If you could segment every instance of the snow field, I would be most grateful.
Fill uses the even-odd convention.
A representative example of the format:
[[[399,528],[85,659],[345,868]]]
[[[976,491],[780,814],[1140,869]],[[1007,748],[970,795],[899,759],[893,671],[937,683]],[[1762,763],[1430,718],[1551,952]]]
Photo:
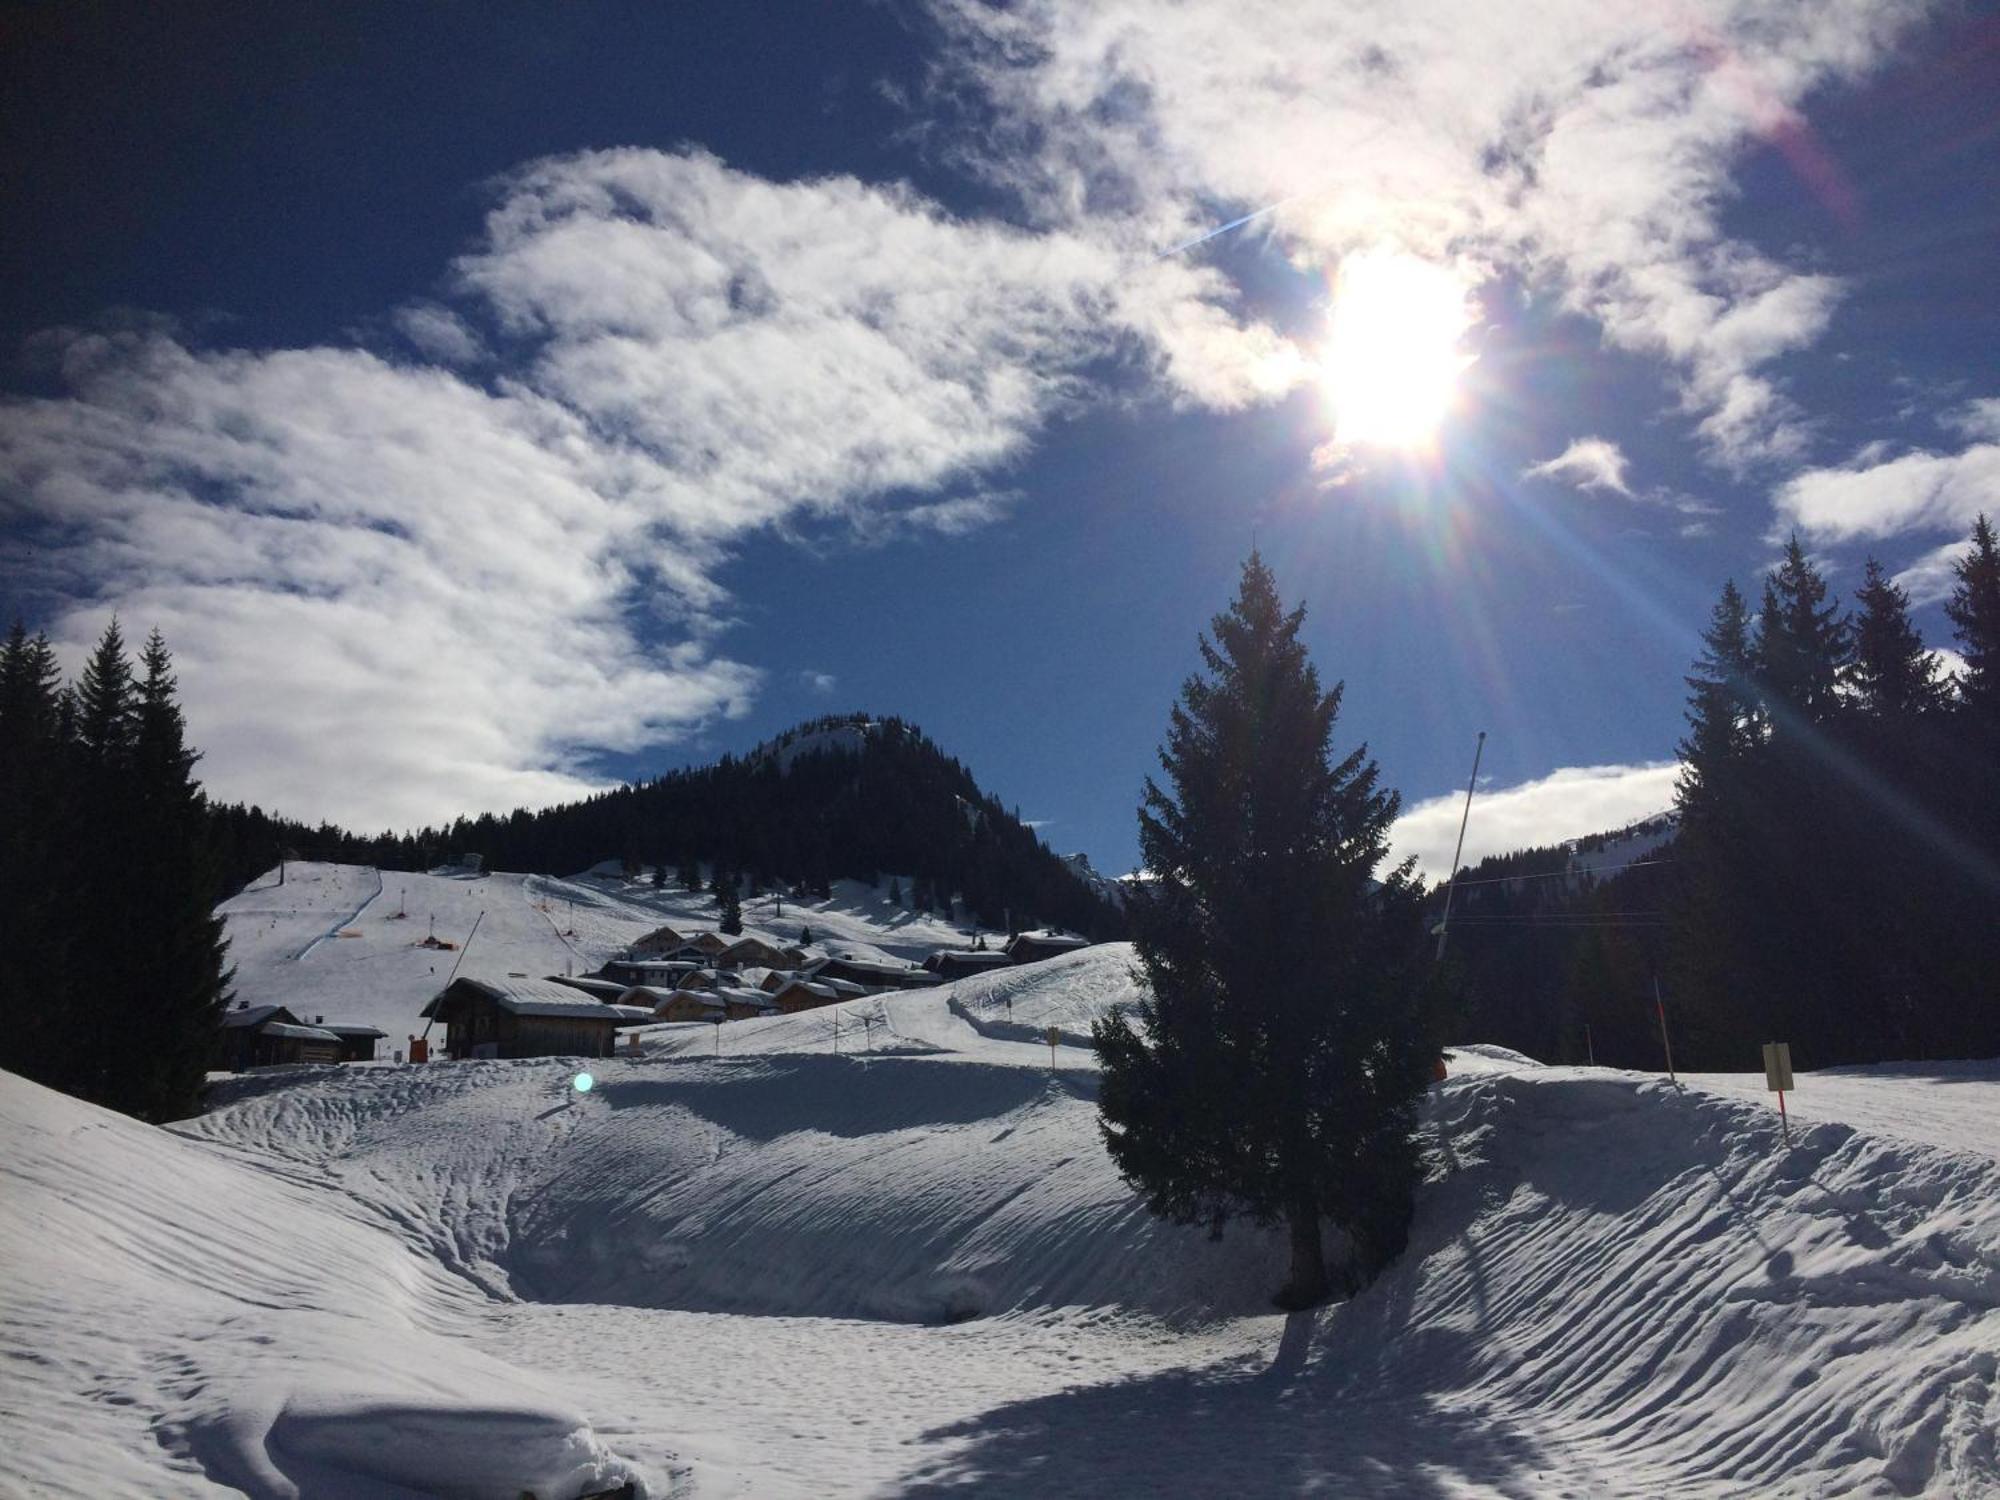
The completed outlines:
[[[596,1087],[574,1093],[575,1062],[553,1059],[311,1071],[232,1080],[211,1112],[163,1133],[0,1078],[0,1262],[0,1348],[15,1379],[0,1447],[0,1493],[346,1495],[517,1492],[568,1500],[598,1476],[638,1475],[655,1495],[1320,1493],[1387,1496],[2000,1495],[2000,1063],[1802,1075],[1789,1151],[1758,1077],[1666,1080],[1610,1070],[1546,1068],[1497,1047],[1463,1047],[1425,1111],[1433,1168],[1403,1260],[1352,1302],[1282,1319],[1264,1301],[1285,1270],[1282,1235],[1232,1225],[1223,1241],[1150,1220],[1112,1171],[1097,1134],[1089,1022],[1133,995],[1129,947],[1110,945],[944,987],[843,1004],[839,1055],[828,1010],[754,1021],[705,1026],[649,1028],[643,1058],[591,1061]],[[630,919],[625,891],[577,884],[577,941],[596,942]],[[330,881],[325,909],[365,894]]]
[[[567,880],[520,874],[420,874],[345,865],[293,863],[280,887],[275,869],[217,908],[226,923],[236,998],[250,1004],[281,1003],[303,1018],[376,1026],[388,1036],[377,1048],[384,1060],[424,1028],[419,1012],[461,960],[461,952],[420,947],[435,921],[436,937],[462,945],[461,976],[498,978],[586,972],[664,922],[681,931],[715,930],[719,917],[711,898],[600,870]],[[791,946],[809,925],[819,951],[919,960],[938,947],[966,946],[971,939],[945,921],[894,908],[870,886],[842,881],[830,900],[800,904],[764,895],[744,902],[744,934]]]

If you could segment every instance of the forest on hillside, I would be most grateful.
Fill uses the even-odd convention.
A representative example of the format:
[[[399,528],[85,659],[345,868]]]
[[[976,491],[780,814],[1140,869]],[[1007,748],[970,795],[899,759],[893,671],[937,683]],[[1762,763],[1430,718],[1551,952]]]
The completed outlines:
[[[458,819],[446,826],[368,838],[328,826],[310,828],[238,806],[214,811],[225,867],[239,885],[271,866],[286,847],[319,858],[415,869],[478,854],[487,868],[564,875],[616,858],[632,871],[662,869],[681,884],[705,885],[717,870],[740,881],[747,895],[774,888],[824,896],[836,878],[909,881],[904,897],[913,909],[959,912],[987,927],[1005,930],[1050,925],[1102,939],[1123,934],[1123,913],[1088,888],[1010,809],[980,789],[967,769],[904,720],[849,714],[809,721],[755,752],[625,785],[552,809]]]
[[[1756,1067],[1761,1041],[1788,1040],[1798,1066],[2000,1054],[2000,639],[2000,548],[1982,516],[1945,607],[1963,668],[1948,677],[1911,623],[1908,598],[1872,561],[1847,611],[1794,537],[1752,607],[1732,582],[1722,589],[1691,672],[1672,840],[1615,869],[1579,874],[1571,848],[1523,851],[1461,871],[1448,936],[1461,1010],[1454,1034],[1509,1045],[1543,1060],[1662,1067],[1662,1011],[1679,1066],[1734,1070]]]

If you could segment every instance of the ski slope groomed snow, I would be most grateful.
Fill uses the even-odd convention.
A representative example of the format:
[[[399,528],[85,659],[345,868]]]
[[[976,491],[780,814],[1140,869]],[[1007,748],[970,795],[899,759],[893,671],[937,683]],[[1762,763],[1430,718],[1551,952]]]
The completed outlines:
[[[573,1497],[630,1480],[644,1496],[1973,1496],[2000,1493],[2000,1064],[1801,1076],[1791,1147],[1751,1083],[1539,1066],[1495,1048],[1465,1048],[1424,1113],[1432,1167],[1405,1257],[1353,1300],[1285,1318],[1263,1300],[1283,1275],[1282,1236],[1232,1226],[1222,1239],[1152,1221],[1112,1172],[1097,1135],[1088,1020],[1132,995],[1130,949],[1114,945],[932,991],[839,1008],[771,1020],[651,1030],[645,1057],[593,1062],[588,1093],[564,1059],[357,1068],[243,1078],[202,1118],[153,1130],[0,1074],[0,1494],[43,1496]]]
[[[711,897],[602,872],[563,879],[533,875],[381,872],[369,867],[301,862],[268,872],[218,908],[225,921],[235,996],[250,1005],[281,1004],[303,1019],[376,1026],[388,1037],[378,1050],[384,1059],[425,1026],[419,1013],[454,970],[467,978],[585,974],[663,923],[682,933],[716,929],[720,913]],[[772,894],[744,903],[744,935],[791,947],[810,928],[814,952],[920,960],[937,948],[969,946],[972,930],[892,906],[877,888],[841,880],[830,899],[800,903]],[[458,946],[447,950],[423,946],[432,937]]]

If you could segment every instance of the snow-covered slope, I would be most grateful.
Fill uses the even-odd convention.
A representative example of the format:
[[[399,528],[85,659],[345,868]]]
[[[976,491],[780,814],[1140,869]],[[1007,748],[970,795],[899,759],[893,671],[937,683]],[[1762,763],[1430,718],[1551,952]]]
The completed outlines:
[[[499,1433],[485,1478],[584,1462],[695,1495],[1303,1493],[1454,1496],[2000,1494],[2000,1161],[1967,1145],[2000,1139],[2000,1065],[1803,1076],[1792,1148],[1750,1082],[1541,1067],[1498,1048],[1465,1048],[1426,1112],[1434,1165],[1404,1260],[1352,1302],[1285,1320],[1262,1303],[1284,1268],[1279,1236],[1232,1227],[1222,1241],[1148,1219],[1110,1168],[1097,1135],[1087,1022],[1130,994],[1130,951],[1113,946],[928,992],[845,1005],[837,1056],[828,1011],[724,1027],[659,1028],[648,1057],[593,1063],[596,1087],[579,1095],[561,1059],[248,1078],[176,1139],[7,1081],[0,1242],[16,1292],[0,1296],[0,1334],[17,1386],[0,1440],[0,1491],[76,1493],[424,1493],[467,1434]],[[352,1472],[361,1452],[374,1465],[432,1464],[397,1492],[313,1477]]]
[[[440,987],[461,954],[421,946],[430,934],[466,947],[460,973],[468,977],[584,973],[663,922],[682,930],[715,930],[719,914],[711,897],[596,872],[567,880],[531,875],[413,874],[342,865],[295,863],[280,886],[274,870],[222,905],[237,998],[253,1005],[277,1002],[304,1017],[377,1026],[388,1035],[383,1057],[423,1027],[417,1012]],[[810,927],[816,950],[920,959],[939,947],[967,945],[971,937],[947,922],[894,907],[872,887],[843,880],[829,900],[801,903],[766,895],[744,903],[744,934],[791,945]]]

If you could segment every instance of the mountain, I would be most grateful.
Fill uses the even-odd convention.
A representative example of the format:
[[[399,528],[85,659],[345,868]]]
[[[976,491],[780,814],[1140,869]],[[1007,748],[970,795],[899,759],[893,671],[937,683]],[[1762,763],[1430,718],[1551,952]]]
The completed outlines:
[[[658,865],[670,880],[700,864],[745,877],[750,894],[776,888],[826,895],[834,879],[889,880],[912,911],[964,914],[993,929],[1056,926],[1100,939],[1123,934],[1123,914],[922,732],[899,719],[850,714],[807,722],[746,754],[615,789],[545,811],[461,819],[427,841],[426,860],[479,854],[488,869],[564,875],[616,857],[629,869]]]

